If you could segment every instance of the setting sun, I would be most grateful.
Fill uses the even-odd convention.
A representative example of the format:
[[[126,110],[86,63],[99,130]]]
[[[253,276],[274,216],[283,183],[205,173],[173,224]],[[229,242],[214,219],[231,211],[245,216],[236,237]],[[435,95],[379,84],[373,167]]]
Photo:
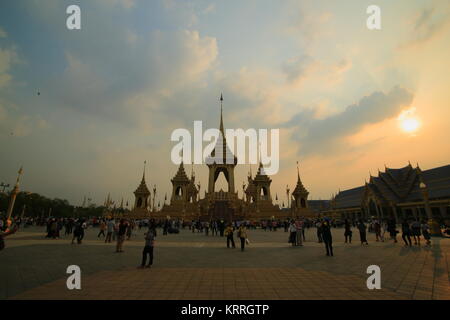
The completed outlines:
[[[398,119],[400,123],[400,126],[403,131],[407,133],[414,133],[419,129],[421,124],[419,120],[415,114],[415,108],[411,108],[413,109],[406,110],[401,113]]]
[[[406,119],[402,121],[401,126],[404,131],[408,133],[412,133],[416,131],[417,131],[420,126],[420,122],[417,119],[413,118],[409,118],[411,119]]]

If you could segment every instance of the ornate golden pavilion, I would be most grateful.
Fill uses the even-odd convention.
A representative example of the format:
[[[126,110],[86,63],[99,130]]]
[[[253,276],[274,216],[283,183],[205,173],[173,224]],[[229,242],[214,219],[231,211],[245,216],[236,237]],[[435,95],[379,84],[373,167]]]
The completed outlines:
[[[281,210],[279,205],[273,203],[270,187],[272,181],[265,171],[261,161],[257,173],[254,178],[250,170],[247,180],[247,185],[243,184],[243,197],[239,198],[235,183],[234,170],[238,163],[237,159],[230,150],[226,140],[223,119],[223,98],[221,95],[220,133],[216,146],[206,161],[209,171],[208,183],[204,198],[200,198],[199,191],[201,185],[196,185],[194,171],[188,178],[182,161],[175,175],[171,180],[172,186],[172,193],[169,204],[164,203],[162,210],[156,210],[155,204],[150,210],[149,203],[150,192],[146,185],[145,178],[145,170],[140,184],[134,193],[135,197],[135,204],[133,210],[129,213],[130,217],[164,219],[168,217],[189,220],[198,219],[202,220],[223,219],[228,221],[239,220],[282,219],[299,216],[311,216],[316,214],[308,208],[308,192],[302,184],[298,170],[297,185],[291,196],[292,198],[290,210]],[[227,191],[222,190],[216,191],[215,185],[220,173],[224,174],[228,186]],[[223,161],[216,161],[215,151],[222,149]]]

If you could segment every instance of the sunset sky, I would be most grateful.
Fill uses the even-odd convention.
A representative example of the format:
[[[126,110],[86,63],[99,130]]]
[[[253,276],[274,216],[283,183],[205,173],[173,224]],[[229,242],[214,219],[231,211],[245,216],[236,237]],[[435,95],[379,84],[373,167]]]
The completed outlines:
[[[345,0],[289,1],[257,0],[197,1],[155,0],[149,1],[127,0],[52,1],[48,0],[2,0],[0,6],[0,182],[14,184],[19,166],[25,167],[21,188],[51,197],[65,198],[79,206],[85,195],[100,205],[110,191],[112,198],[133,201],[133,193],[141,180],[143,163],[147,159],[147,179],[149,187],[156,184],[160,201],[172,191],[170,181],[178,167],[171,163],[170,152],[175,143],[170,141],[171,132],[178,127],[193,130],[194,120],[203,120],[205,128],[218,128],[220,111],[219,96],[224,95],[224,120],[226,128],[280,128],[280,172],[272,177],[272,193],[286,203],[285,186],[296,187],[296,161],[300,161],[300,174],[311,199],[328,199],[337,191],[362,185],[370,172],[375,175],[386,166],[396,168],[418,163],[424,169],[450,164],[450,2],[446,0]],[[70,32],[66,27],[66,9],[71,3],[81,6],[82,30]],[[372,31],[366,28],[367,8],[372,3],[381,7],[382,30]],[[207,183],[207,166],[196,165],[195,172],[202,185],[202,197]],[[235,180],[240,194],[249,168],[245,166],[238,169]]]

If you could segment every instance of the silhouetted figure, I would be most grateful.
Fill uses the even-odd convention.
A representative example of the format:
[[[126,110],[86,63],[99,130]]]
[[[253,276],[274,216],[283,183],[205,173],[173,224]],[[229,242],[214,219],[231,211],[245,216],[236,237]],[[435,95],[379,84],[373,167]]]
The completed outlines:
[[[345,239],[345,243],[351,243],[352,238],[352,234],[351,225],[347,219],[346,218],[344,227],[345,229],[344,235]]]
[[[402,238],[405,244],[405,246],[412,246],[411,236],[411,232],[409,224],[406,220],[403,220],[402,225]]]
[[[361,245],[365,244],[368,245],[368,242],[366,236],[367,227],[366,226],[362,220],[360,220],[357,226],[358,230],[359,230],[360,236]]]
[[[321,229],[322,227],[322,238],[326,248],[326,255],[329,256],[333,256],[332,240],[332,236],[329,222],[325,220],[322,224]]]

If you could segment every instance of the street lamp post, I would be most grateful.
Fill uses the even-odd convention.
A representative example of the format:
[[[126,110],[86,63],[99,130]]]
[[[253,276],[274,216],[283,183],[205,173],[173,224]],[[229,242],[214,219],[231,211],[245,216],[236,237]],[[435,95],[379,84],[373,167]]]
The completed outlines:
[[[21,167],[18,172],[18,175],[15,186],[11,193],[11,196],[8,208],[7,215],[7,220],[8,222],[11,218],[11,217],[13,210],[16,197],[19,192],[19,184],[20,178],[23,172],[23,168]]]
[[[290,206],[290,189],[288,185],[286,186],[287,200],[287,208],[290,209],[291,209]],[[291,216],[292,214],[292,209],[291,211]]]
[[[419,186],[422,193],[425,205],[425,208],[428,220],[428,223],[430,227],[430,232],[432,236],[442,236],[442,235],[439,224],[434,218],[433,220],[432,211],[429,202],[429,196],[427,187],[425,183],[421,182]]]

